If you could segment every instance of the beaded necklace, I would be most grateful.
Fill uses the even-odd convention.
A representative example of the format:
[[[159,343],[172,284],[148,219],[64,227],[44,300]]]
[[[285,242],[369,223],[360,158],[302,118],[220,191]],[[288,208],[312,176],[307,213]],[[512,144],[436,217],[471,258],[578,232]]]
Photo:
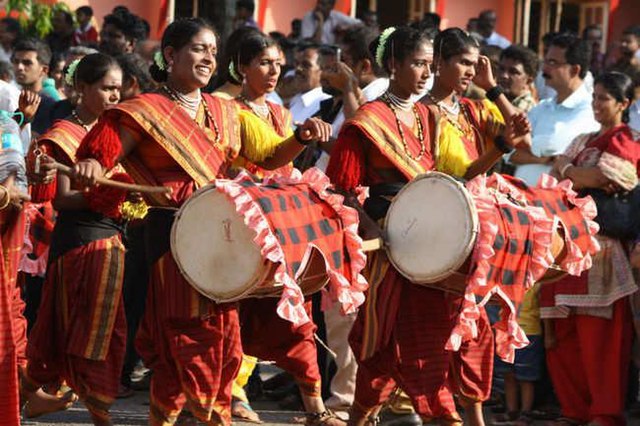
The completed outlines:
[[[208,107],[207,102],[202,99],[201,92],[197,101],[199,105],[196,107],[196,111],[200,104],[204,107],[205,115],[208,120],[212,124],[214,128],[215,136],[214,144],[218,144],[220,142],[221,136],[217,123],[214,118]],[[187,105],[183,102],[183,98],[188,98],[184,96],[180,96],[180,94],[166,85],[165,84],[162,88],[172,100],[183,108],[192,110],[191,106]]]
[[[389,92],[385,92],[382,99],[393,112],[402,142],[404,150],[408,157],[415,161],[420,161],[426,152],[426,147],[424,143],[424,137],[423,126],[415,104],[412,104],[412,108],[418,129],[418,138],[420,145],[420,150],[416,158],[412,155],[407,144],[401,122],[397,114],[396,107],[389,96]]]
[[[453,107],[448,106],[442,101],[437,101],[430,92],[427,92],[427,96],[433,104],[437,106],[440,111],[449,122],[462,133],[466,135],[471,133],[475,133],[473,127],[473,123],[466,108],[456,98]],[[466,129],[461,125],[458,119],[460,111],[464,115],[465,121],[469,124],[470,128]]]
[[[395,108],[404,111],[409,111],[414,105],[410,98],[408,99],[403,99],[389,91],[387,91],[386,94],[389,101]]]
[[[73,109],[71,113],[72,117],[88,132],[90,131],[91,127],[87,123],[80,119],[79,115],[77,113],[76,109]]]
[[[248,107],[259,117],[267,121],[271,112],[268,104],[260,105],[248,100],[244,95],[240,95],[240,100]]]

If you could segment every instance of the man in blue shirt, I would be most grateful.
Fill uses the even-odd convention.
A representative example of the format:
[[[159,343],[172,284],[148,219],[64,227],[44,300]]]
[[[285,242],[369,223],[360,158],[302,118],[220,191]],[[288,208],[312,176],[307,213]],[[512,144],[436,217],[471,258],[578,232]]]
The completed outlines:
[[[518,167],[514,175],[535,186],[542,173],[548,173],[555,156],[562,154],[577,134],[599,130],[600,125],[595,121],[591,105],[591,96],[583,81],[589,68],[590,58],[590,46],[584,41],[574,35],[560,34],[553,38],[544,59],[543,75],[547,84],[557,92],[555,96],[542,102],[531,110],[528,115],[532,128],[532,142],[530,148],[518,148],[510,158],[510,162]]]

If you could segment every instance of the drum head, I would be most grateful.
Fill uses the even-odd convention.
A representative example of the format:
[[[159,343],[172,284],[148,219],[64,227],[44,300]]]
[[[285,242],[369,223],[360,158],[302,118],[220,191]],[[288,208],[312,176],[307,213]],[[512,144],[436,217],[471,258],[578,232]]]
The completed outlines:
[[[254,232],[244,224],[242,216],[236,212],[233,203],[224,194],[219,192],[212,184],[197,191],[180,209],[171,230],[171,248],[174,259],[186,280],[199,292],[217,302],[230,302],[241,298],[252,291],[260,282],[268,272],[263,261],[258,245],[253,242]]]
[[[387,214],[385,226],[389,259],[403,276],[415,283],[429,283],[439,281],[456,271],[465,261],[471,252],[475,242],[478,226],[477,214],[471,198],[464,186],[454,179],[440,172],[432,172],[416,178],[404,187],[393,200]]]

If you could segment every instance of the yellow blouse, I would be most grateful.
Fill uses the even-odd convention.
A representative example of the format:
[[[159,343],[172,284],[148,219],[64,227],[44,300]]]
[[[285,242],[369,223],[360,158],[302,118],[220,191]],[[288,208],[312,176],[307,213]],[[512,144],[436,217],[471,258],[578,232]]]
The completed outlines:
[[[461,110],[457,122],[449,118],[444,113],[440,114],[438,142],[435,150],[436,170],[457,177],[463,177],[470,165],[484,153],[497,135],[501,134],[504,128],[504,119],[495,104],[487,100],[479,101],[467,101],[461,108],[467,108],[472,111],[465,113]],[[476,118],[468,117],[470,115]]]

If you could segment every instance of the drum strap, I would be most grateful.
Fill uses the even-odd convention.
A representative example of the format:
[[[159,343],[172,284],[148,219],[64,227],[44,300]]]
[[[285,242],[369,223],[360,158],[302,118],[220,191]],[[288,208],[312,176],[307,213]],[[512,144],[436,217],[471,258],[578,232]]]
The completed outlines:
[[[165,254],[170,250],[170,241],[171,229],[178,209],[168,208],[161,208],[151,207],[147,215],[144,220],[145,232],[145,245],[147,265],[150,267],[154,264]]]
[[[376,221],[385,217],[389,208],[393,198],[406,184],[406,182],[399,182],[395,183],[386,183],[375,185],[370,187],[369,197],[365,202],[363,208],[370,217]]]

